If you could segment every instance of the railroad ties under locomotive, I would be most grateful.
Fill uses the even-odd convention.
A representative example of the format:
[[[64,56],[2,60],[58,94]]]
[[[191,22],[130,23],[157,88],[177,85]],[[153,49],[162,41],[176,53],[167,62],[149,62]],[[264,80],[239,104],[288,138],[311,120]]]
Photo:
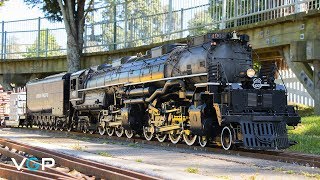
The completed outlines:
[[[201,146],[205,146],[207,142],[221,144],[223,148],[227,150],[233,147],[240,147],[250,149],[282,149],[291,146],[287,136],[286,125],[295,126],[300,122],[300,118],[292,106],[287,105],[286,91],[283,85],[274,84],[275,66],[262,67],[258,74],[253,70],[252,51],[247,34],[242,36],[233,31],[232,33],[212,33],[202,36],[191,38],[187,44],[171,44],[152,49],[144,56],[120,58],[122,65],[104,65],[79,71],[72,74],[65,74],[46,78],[42,80],[32,81],[27,84],[27,97],[29,93],[35,98],[27,98],[28,110],[28,117],[32,119],[34,124],[46,128],[54,127],[58,129],[79,130],[92,133],[96,130],[101,134],[122,136],[124,134],[130,139],[135,134],[143,135],[148,141],[154,138],[163,143],[167,138],[173,143],[177,143],[182,140],[188,145],[192,145],[198,142]],[[50,100],[47,104],[39,105],[34,99],[43,101]],[[47,83],[55,83],[56,89],[50,87]],[[59,100],[60,104],[55,102],[54,99]],[[36,86],[41,85],[42,90]]]

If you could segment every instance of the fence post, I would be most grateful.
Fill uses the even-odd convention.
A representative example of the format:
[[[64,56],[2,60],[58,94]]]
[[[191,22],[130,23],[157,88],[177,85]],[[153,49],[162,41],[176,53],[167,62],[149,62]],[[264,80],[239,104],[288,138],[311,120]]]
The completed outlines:
[[[294,9],[295,7],[294,11],[295,13],[299,13],[300,12],[300,8],[298,0],[297,0],[293,3],[295,3]]]
[[[168,8],[169,14],[168,13],[169,19],[168,24],[169,22],[168,32],[167,30],[168,34],[167,33],[169,41],[171,38],[172,24],[172,0],[169,0],[169,4]]]
[[[227,5],[226,0],[223,0],[222,9],[222,17],[220,25],[220,28],[218,29],[225,29],[226,27],[226,17]]]
[[[180,28],[180,32],[181,30],[180,34],[180,38],[183,38],[183,23],[184,17],[183,19],[184,15],[184,10],[185,9],[181,8],[181,15]]]
[[[114,18],[114,22],[113,27],[114,25],[114,37],[113,35],[114,50],[118,49],[117,48],[116,40],[117,38],[117,29],[116,14],[117,16],[116,9],[116,1],[114,1],[114,9],[113,7],[114,15],[113,13]]]
[[[45,57],[48,57],[48,35],[49,37],[48,27],[46,30],[46,35],[45,39],[46,37],[45,42]]]
[[[128,42],[130,42],[128,46],[128,47],[132,47],[133,45],[133,33],[134,29],[133,31],[134,26],[133,23],[134,23],[133,18],[131,15],[130,24],[130,28],[129,26],[130,32],[130,41]]]
[[[41,37],[39,36],[41,36],[41,32],[40,27],[41,29],[40,24],[41,26],[40,22],[41,24],[41,19],[39,16],[38,21],[38,37],[37,52],[37,57],[41,56],[40,55],[40,46],[41,40],[40,42]]]
[[[2,36],[1,39],[1,59],[4,59],[4,21],[2,21],[1,36]]]
[[[7,33],[5,30],[4,35],[4,41],[3,46],[4,44],[3,49],[3,59],[6,59],[6,51],[7,37]]]
[[[234,12],[233,16],[234,18],[238,16],[238,0],[234,0]],[[234,27],[238,26],[237,25],[237,19],[235,19],[234,22]]]
[[[128,26],[127,28],[128,22],[128,16],[127,11],[128,9],[127,8],[128,4],[127,6],[128,1],[126,0],[125,1],[125,9],[124,7],[125,11],[124,9],[125,13],[125,20],[124,18],[125,26],[124,28],[125,30],[124,44],[124,48],[128,47],[127,46],[127,38]]]
[[[88,39],[87,30],[88,26],[86,23],[84,26],[84,42],[83,49],[83,53],[86,53],[87,51],[87,45],[88,47],[87,42],[87,37]]]

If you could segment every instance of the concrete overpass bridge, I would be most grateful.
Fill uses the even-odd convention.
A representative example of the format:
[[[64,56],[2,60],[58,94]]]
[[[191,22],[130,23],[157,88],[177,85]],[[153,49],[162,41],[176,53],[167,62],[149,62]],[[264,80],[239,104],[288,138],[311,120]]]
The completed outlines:
[[[210,4],[208,5],[213,8],[211,17],[216,16],[216,12],[220,14],[219,20],[214,20],[214,25],[211,23],[203,24],[217,31],[235,31],[248,34],[255,53],[254,58],[263,61],[276,61],[280,68],[290,68],[314,100],[316,113],[320,115],[320,18],[320,1],[300,1],[286,0],[270,1],[264,0],[262,4],[241,4],[242,1],[216,0],[222,5]],[[39,57],[34,58],[14,59],[4,59],[0,61],[0,82],[5,88],[10,88],[10,83],[22,85],[32,78],[41,77],[56,73],[67,71],[66,56],[56,56],[43,58]],[[143,53],[153,47],[168,43],[168,40],[161,43],[153,43],[149,45],[102,52],[85,53],[81,60],[81,67],[84,68],[109,62],[113,59],[128,55],[135,55],[140,52]],[[186,38],[176,38],[169,38],[171,42],[185,42]],[[238,12],[243,8],[251,9],[250,12]],[[183,31],[176,31],[183,37]],[[171,8],[171,13],[175,12]],[[276,3],[270,5],[270,2]]]

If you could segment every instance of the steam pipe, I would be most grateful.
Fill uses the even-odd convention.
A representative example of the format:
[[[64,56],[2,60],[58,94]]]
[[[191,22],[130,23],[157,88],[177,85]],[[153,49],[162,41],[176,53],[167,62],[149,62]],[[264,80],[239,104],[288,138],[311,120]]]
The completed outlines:
[[[167,93],[167,92],[169,88],[170,87],[174,85],[180,85],[182,91],[186,91],[185,87],[185,83],[181,80],[170,80],[166,82],[163,88],[160,88],[155,91],[150,97],[145,99],[145,98],[132,99],[126,100],[123,102],[126,104],[134,104],[147,102],[146,103],[152,102],[155,99],[160,95]]]

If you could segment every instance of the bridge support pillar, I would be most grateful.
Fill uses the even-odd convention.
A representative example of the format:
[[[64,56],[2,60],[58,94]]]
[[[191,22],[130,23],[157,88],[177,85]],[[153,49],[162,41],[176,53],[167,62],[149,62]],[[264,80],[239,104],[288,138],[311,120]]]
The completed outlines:
[[[315,114],[320,115],[320,58],[319,60],[315,60],[313,61],[314,73],[314,87],[315,95],[314,99],[315,103]]]
[[[302,83],[304,87],[310,95],[314,100],[315,106],[315,114],[320,115],[320,61],[318,60],[308,61],[307,58],[307,45],[306,41],[295,41],[290,44],[290,46],[285,46],[283,49],[283,56],[290,69],[295,73],[298,80]],[[309,63],[313,63],[313,69],[309,64]]]
[[[6,74],[2,74],[1,76],[0,74],[0,83],[4,90],[7,91],[11,91],[13,88],[10,83],[10,82],[7,81],[7,77]]]

